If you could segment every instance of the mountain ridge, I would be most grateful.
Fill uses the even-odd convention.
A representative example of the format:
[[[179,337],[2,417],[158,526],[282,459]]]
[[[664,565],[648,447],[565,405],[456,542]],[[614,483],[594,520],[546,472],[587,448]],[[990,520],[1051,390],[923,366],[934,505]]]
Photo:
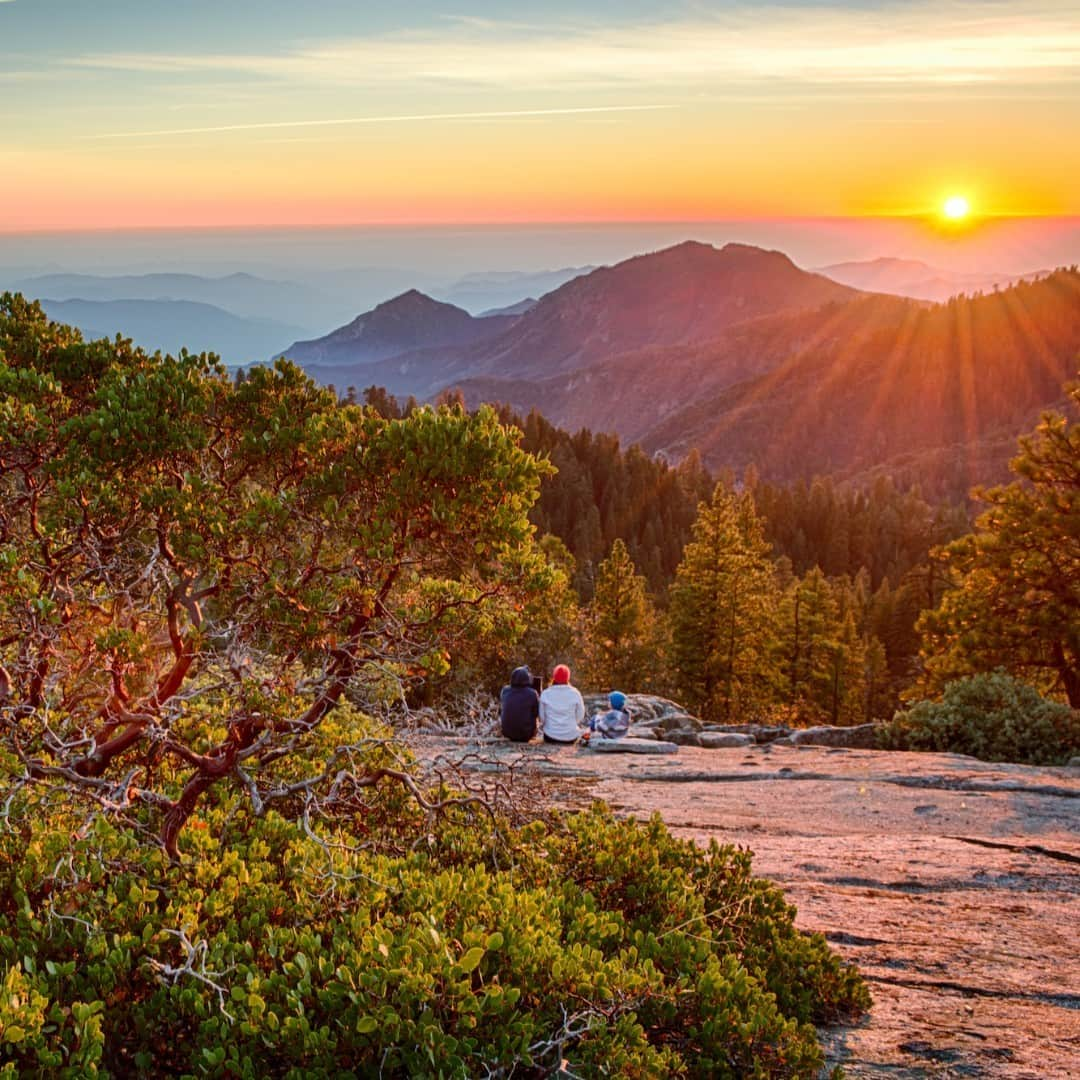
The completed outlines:
[[[331,371],[325,354],[293,354],[318,379],[349,377],[380,383],[393,393],[432,397],[445,387],[476,377],[546,378],[646,347],[688,344],[712,339],[735,324],[761,315],[816,308],[830,301],[855,298],[858,291],[800,269],[783,253],[735,243],[718,248],[694,240],[635,257],[572,279],[546,295],[499,333],[476,344],[434,345],[386,356],[361,371]]]
[[[450,347],[469,344],[499,333],[516,320],[515,316],[497,315],[480,317],[412,288],[378,305],[320,338],[296,341],[281,354],[302,365],[342,367],[373,364],[380,360],[427,347]]]
[[[851,260],[818,268],[817,272],[835,281],[868,291],[882,292],[940,303],[960,294],[971,294],[1009,287],[1022,281],[1029,281],[1045,275],[1048,271],[1029,272],[1025,274],[993,272],[955,272],[933,266],[921,260],[885,256],[867,260]]]

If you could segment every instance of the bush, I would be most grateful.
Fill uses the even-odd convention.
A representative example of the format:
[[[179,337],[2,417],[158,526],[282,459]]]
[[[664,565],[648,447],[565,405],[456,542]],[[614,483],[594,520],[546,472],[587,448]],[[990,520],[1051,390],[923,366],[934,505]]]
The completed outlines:
[[[564,1058],[579,1076],[811,1077],[823,1062],[812,1024],[859,1014],[870,1002],[861,980],[818,937],[801,934],[779,890],[752,876],[750,853],[714,844],[706,850],[671,836],[661,822],[619,822],[605,809],[512,829],[504,821],[484,830],[462,811],[437,827],[402,803],[399,787],[379,787],[351,822],[299,824],[275,813],[253,819],[232,795],[204,804],[185,832],[185,861],[178,866],[129,827],[73,815],[23,796],[12,826],[0,831],[0,1076],[47,1073],[59,1077],[145,1075],[330,1077],[356,1073],[392,1076],[473,1076],[498,1066],[523,1077],[546,1075]]]
[[[947,685],[940,701],[922,701],[906,712],[897,713],[892,722],[883,729],[882,740],[886,748],[961,753],[988,761],[1003,761],[1043,765],[1062,764],[1080,751],[1080,713],[1063,704],[1042,698],[1036,690],[1000,671],[959,679]]]

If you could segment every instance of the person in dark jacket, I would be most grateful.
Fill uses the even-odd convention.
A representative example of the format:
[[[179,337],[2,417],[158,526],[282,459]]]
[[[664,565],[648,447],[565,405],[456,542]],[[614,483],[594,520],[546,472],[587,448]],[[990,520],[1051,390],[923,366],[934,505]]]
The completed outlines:
[[[518,742],[527,742],[536,735],[539,712],[539,696],[533,686],[531,673],[527,665],[515,669],[511,676],[510,685],[502,688],[500,699],[500,721],[502,734],[510,740]]]

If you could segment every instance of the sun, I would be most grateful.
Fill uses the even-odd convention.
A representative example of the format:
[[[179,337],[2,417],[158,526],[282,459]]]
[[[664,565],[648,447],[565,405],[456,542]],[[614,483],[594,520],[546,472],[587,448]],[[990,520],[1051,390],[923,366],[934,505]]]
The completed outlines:
[[[942,207],[942,211],[945,218],[954,222],[958,222],[963,220],[968,217],[970,210],[970,205],[968,199],[961,195],[954,195],[947,198]]]

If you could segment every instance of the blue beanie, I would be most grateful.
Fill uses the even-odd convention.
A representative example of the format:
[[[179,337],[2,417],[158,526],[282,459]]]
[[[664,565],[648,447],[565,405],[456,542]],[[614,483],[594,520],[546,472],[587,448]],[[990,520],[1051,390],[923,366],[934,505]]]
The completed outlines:
[[[625,695],[618,691],[612,691],[609,695],[609,705],[616,710],[622,710],[626,701]]]

